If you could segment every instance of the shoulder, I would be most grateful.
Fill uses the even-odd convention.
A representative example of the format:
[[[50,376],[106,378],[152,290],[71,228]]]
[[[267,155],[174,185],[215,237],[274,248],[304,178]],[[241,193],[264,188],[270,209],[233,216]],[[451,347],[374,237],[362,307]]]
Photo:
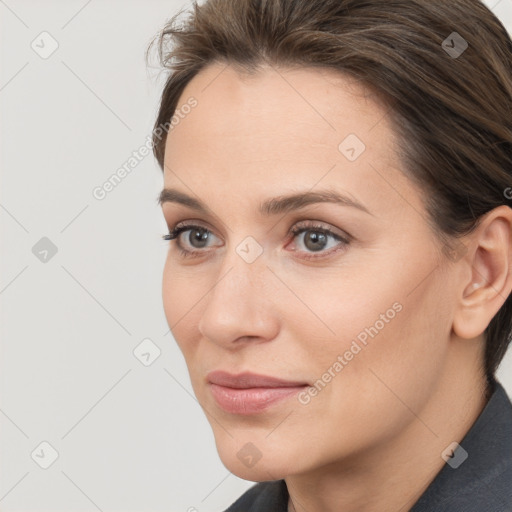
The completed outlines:
[[[484,510],[491,512],[512,512],[512,464],[510,460],[509,462],[496,466],[493,470],[486,473],[473,475],[472,479],[468,479],[464,487],[460,486],[451,489],[451,492],[444,495],[440,493],[439,499],[433,499],[429,502],[424,502],[424,508],[417,509],[426,512],[450,512],[455,510],[459,510],[467,512],[479,512]],[[413,511],[417,511],[414,507]]]
[[[411,510],[411,512],[450,512],[457,510],[468,512],[479,512],[483,510],[491,512],[512,512],[512,404],[502,385],[496,382],[494,391],[488,403],[475,423],[460,443],[460,447],[463,451],[465,457],[458,466],[445,465],[424,494]]]
[[[274,481],[262,482],[256,484],[251,487],[228,508],[224,512],[287,512],[288,494],[286,485],[284,480],[278,480]]]

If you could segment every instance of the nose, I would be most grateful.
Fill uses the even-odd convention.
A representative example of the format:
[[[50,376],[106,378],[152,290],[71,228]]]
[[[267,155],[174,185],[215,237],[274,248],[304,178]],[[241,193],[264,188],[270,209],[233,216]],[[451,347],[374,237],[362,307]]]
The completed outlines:
[[[257,260],[251,263],[246,262],[233,250],[231,254],[225,258],[221,270],[218,274],[211,290],[204,299],[205,303],[204,309],[198,325],[199,332],[207,339],[227,349],[235,350],[249,342],[253,343],[270,341],[277,336],[280,321],[276,304],[276,280],[272,273],[267,267],[264,258],[260,256]]]

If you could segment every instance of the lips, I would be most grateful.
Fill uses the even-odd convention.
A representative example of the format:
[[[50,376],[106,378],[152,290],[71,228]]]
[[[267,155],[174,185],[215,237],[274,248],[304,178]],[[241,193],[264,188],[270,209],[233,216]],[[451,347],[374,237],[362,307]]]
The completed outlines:
[[[258,388],[273,388],[298,387],[307,385],[307,383],[298,381],[289,381],[267,376],[246,372],[236,375],[234,375],[224,371],[214,371],[209,373],[207,377],[209,382],[218,385],[237,389]]]
[[[299,381],[289,381],[273,377],[255,374],[247,372],[235,375],[222,371],[209,372],[207,377],[210,390],[218,406],[227,412],[240,415],[247,415],[261,413],[276,403],[291,397],[306,387],[307,383]]]

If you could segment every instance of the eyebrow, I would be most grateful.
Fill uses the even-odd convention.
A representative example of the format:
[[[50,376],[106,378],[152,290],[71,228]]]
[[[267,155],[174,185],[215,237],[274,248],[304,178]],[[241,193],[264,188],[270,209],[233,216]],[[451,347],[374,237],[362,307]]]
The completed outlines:
[[[259,207],[259,213],[264,216],[280,215],[303,208],[311,204],[324,203],[326,202],[356,208],[370,215],[374,215],[365,206],[356,200],[347,196],[331,190],[324,190],[320,191],[312,192],[311,191],[272,198],[261,203]],[[158,203],[162,205],[169,202],[183,205],[205,215],[215,216],[207,206],[197,199],[175,189],[168,188],[164,188],[161,192],[158,198]]]

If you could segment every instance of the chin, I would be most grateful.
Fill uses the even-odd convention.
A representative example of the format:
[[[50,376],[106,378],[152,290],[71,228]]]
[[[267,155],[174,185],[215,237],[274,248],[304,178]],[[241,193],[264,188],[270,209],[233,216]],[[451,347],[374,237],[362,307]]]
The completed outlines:
[[[233,439],[224,437],[223,441],[217,441],[217,449],[220,458],[225,467],[233,474],[242,479],[258,482],[282,479],[291,474],[297,472],[297,461],[290,460],[289,454],[282,452],[283,445],[281,443],[281,450],[276,446],[270,446],[270,443],[262,441],[255,441],[254,443],[249,440],[243,439]],[[300,449],[292,449],[293,453],[300,453]]]
[[[249,467],[239,461],[237,457],[233,458],[232,456],[225,458],[221,456],[221,459],[224,465],[231,473],[240,478],[245,480],[257,482],[276,480],[283,479],[291,473],[281,465],[260,459],[254,466]]]

